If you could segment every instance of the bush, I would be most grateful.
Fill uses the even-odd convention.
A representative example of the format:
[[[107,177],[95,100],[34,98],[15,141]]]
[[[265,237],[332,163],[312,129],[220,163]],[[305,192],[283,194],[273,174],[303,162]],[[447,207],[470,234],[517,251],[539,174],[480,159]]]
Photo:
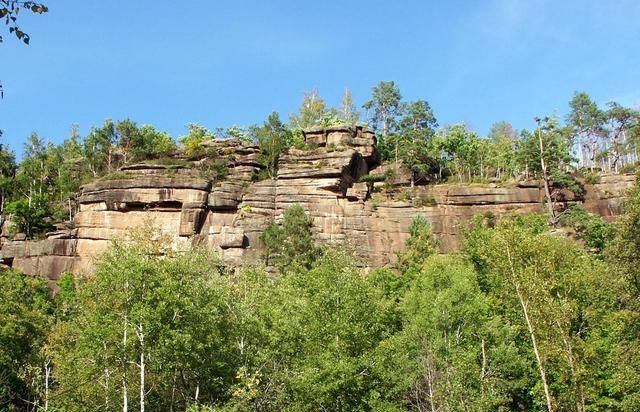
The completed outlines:
[[[552,187],[561,189],[564,188],[569,190],[574,193],[578,197],[584,196],[584,189],[580,183],[575,177],[567,173],[557,170],[556,170],[551,173]]]
[[[614,236],[614,226],[605,222],[601,217],[587,212],[580,204],[572,204],[560,218],[560,225],[567,227],[574,227],[578,236],[592,252],[599,254],[603,251],[606,245]]]
[[[180,143],[184,145],[185,154],[190,157],[196,157],[200,156],[204,153],[204,149],[202,145],[204,141],[213,139],[213,134],[206,128],[198,124],[190,123],[188,126],[188,134],[179,138]]]
[[[266,261],[267,265],[272,265],[278,268],[281,272],[292,269],[299,268],[309,268],[319,255],[321,250],[315,245],[313,238],[311,229],[313,224],[311,219],[300,205],[294,205],[285,210],[284,214],[284,218],[281,224],[273,223],[267,227],[261,236],[261,240],[264,242],[266,251]]]
[[[600,176],[594,173],[588,172],[585,176],[585,183],[588,184],[592,185],[600,183],[601,179]]]
[[[270,175],[267,169],[256,169],[252,172],[251,177],[251,181],[254,182],[262,181],[270,178]]]
[[[45,194],[33,194],[30,203],[28,198],[23,198],[8,203],[6,209],[12,216],[13,223],[30,239],[45,233],[53,228],[51,221],[52,211],[49,202],[49,197]]]
[[[221,160],[217,160],[211,163],[205,163],[200,166],[200,170],[204,177],[211,180],[215,182],[219,181],[224,180],[228,173],[228,166],[226,161]]]
[[[386,176],[384,175],[376,175],[368,174],[360,177],[358,181],[362,183],[362,182],[369,183],[381,182],[386,180]]]

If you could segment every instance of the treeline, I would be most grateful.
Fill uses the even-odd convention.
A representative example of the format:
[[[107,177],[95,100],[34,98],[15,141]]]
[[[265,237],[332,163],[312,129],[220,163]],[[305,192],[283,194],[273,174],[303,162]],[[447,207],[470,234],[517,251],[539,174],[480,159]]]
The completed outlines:
[[[417,217],[397,268],[364,272],[350,253],[313,244],[310,219],[298,205],[287,210],[282,224],[274,224],[264,233],[267,263],[281,271],[275,278],[261,267],[245,268],[234,274],[213,255],[201,249],[175,251],[149,229],[142,230],[129,242],[118,242],[97,263],[95,273],[86,277],[62,276],[56,298],[49,298],[44,282],[9,271],[0,272],[0,409],[23,411],[150,410],[195,411],[637,411],[640,407],[640,271],[640,189],[636,186],[627,204],[626,213],[613,227],[597,254],[580,242],[550,233],[545,216],[477,217],[461,253],[441,257],[427,221]],[[587,245],[599,236],[587,230]]]
[[[613,102],[608,103],[608,109],[603,110],[585,93],[576,93],[569,103],[570,111],[564,123],[557,117],[536,118],[536,127],[531,130],[516,131],[508,122],[495,123],[485,138],[462,124],[447,125],[440,128],[429,104],[423,100],[404,102],[398,86],[393,82],[383,82],[373,88],[372,98],[363,106],[367,111],[368,123],[378,131],[379,142],[378,146],[384,160],[403,164],[411,173],[412,181],[441,181],[450,177],[460,182],[464,182],[541,177],[541,145],[544,149],[543,157],[551,172],[561,173],[608,172],[632,171],[638,159],[638,146],[640,142],[640,112]]]
[[[75,197],[81,184],[116,172],[122,166],[141,161],[172,162],[176,156],[188,161],[221,155],[202,143],[213,138],[234,139],[260,146],[260,161],[265,168],[256,179],[276,177],[280,153],[290,147],[313,149],[305,144],[302,130],[313,127],[327,127],[340,124],[364,124],[374,128],[378,135],[378,147],[383,160],[409,172],[412,185],[446,181],[469,182],[503,181],[510,179],[544,178],[552,184],[573,185],[577,173],[594,179],[595,172],[628,172],[634,169],[638,159],[638,141],[640,137],[640,112],[611,102],[606,110],[601,109],[584,93],[576,93],[569,105],[571,110],[564,123],[556,118],[537,119],[536,129],[517,131],[507,122],[495,123],[487,137],[482,137],[461,123],[439,127],[431,106],[424,100],[405,102],[396,83],[383,81],[372,89],[371,98],[362,105],[363,112],[359,112],[350,91],[346,89],[339,105],[331,108],[315,89],[305,94],[298,112],[290,115],[288,124],[275,112],[270,114],[263,124],[246,127],[233,126],[211,130],[197,124],[189,124],[187,134],[175,140],[168,134],[148,125],[139,125],[128,119],[117,121],[108,120],[82,138],[74,126],[69,137],[56,146],[33,133],[24,145],[24,156],[18,164],[12,150],[0,146],[0,212],[3,222],[9,215],[17,230],[32,238],[52,229],[54,223],[71,219],[76,210]],[[226,165],[223,159],[214,165],[215,178],[224,178]],[[546,177],[542,170],[543,162],[547,169]]]
[[[29,238],[45,232],[53,227],[53,223],[71,219],[76,210],[75,199],[81,184],[113,172],[121,166],[134,161],[141,161],[164,157],[176,150],[176,144],[166,132],[161,132],[148,125],[139,126],[129,119],[121,121],[108,120],[100,127],[94,128],[82,139],[76,127],[72,128],[70,137],[66,139],[59,145],[47,142],[35,133],[29,136],[24,146],[22,160],[17,164],[14,152],[5,147],[0,147],[0,210],[3,220],[10,215],[13,223]]]

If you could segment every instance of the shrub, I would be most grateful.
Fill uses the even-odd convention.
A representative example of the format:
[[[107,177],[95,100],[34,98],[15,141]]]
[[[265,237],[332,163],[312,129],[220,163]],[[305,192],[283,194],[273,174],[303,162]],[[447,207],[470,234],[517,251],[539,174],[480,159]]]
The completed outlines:
[[[600,176],[594,173],[588,172],[585,176],[585,183],[592,185],[600,183],[601,180]]]
[[[589,213],[580,204],[572,204],[560,218],[560,224],[567,227],[574,227],[578,236],[592,252],[599,254],[603,251],[608,241],[612,239],[615,233],[615,229],[613,225],[607,223],[599,216]]]
[[[387,176],[383,175],[376,175],[368,174],[361,176],[358,180],[359,182],[372,183],[385,181]]]
[[[264,242],[266,251],[266,264],[275,266],[282,272],[296,268],[309,268],[311,265],[320,254],[320,250],[315,244],[313,238],[311,229],[313,224],[311,219],[300,205],[294,205],[285,210],[284,214],[284,218],[281,224],[273,223],[267,227],[261,236],[261,240]]]
[[[8,203],[6,207],[7,211],[12,214],[12,221],[29,239],[43,234],[52,229],[51,219],[52,211],[49,202],[49,197],[45,194],[33,194],[30,201],[26,198],[22,198]]]
[[[565,188],[573,192],[576,196],[580,197],[584,195],[584,189],[580,183],[575,178],[575,177],[567,173],[558,170],[554,170],[551,175],[552,184],[554,188]]]
[[[226,161],[221,160],[217,160],[211,163],[206,163],[200,166],[200,170],[204,177],[214,181],[219,181],[224,180],[228,173],[228,166]]]

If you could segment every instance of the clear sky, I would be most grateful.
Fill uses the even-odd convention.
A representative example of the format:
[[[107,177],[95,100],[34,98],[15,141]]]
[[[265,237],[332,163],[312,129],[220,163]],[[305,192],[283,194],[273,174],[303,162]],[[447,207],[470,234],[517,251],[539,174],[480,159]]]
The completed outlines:
[[[0,101],[0,126],[6,134],[1,138],[20,154],[23,141],[33,131],[56,143],[68,137],[71,124],[78,124],[83,135],[106,118],[121,119],[127,117],[168,131],[175,137],[184,133],[187,122],[198,122],[210,128],[262,122],[271,111],[279,111],[284,119],[298,108],[304,91],[317,88],[329,104],[337,105],[345,87],[350,87],[359,106],[369,97],[371,87],[381,80],[396,80],[406,100],[425,99],[432,105],[440,124],[465,122],[484,135],[495,121],[510,121],[517,129],[532,127],[534,115],[565,114],[573,91],[586,91],[601,105],[613,99],[627,105],[640,105],[640,0],[541,0],[433,1],[372,0],[312,1],[118,0],[42,0],[51,10],[45,15],[20,14],[20,27],[31,35],[31,46],[24,46],[2,27],[5,42],[0,45],[0,79],[4,87],[4,99]]]

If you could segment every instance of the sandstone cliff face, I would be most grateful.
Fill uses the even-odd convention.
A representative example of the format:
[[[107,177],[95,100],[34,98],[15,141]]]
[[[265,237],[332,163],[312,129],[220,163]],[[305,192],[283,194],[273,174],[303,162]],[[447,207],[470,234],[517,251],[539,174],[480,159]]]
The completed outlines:
[[[113,239],[125,238],[137,227],[149,223],[172,239],[175,247],[193,244],[205,245],[219,254],[224,262],[234,265],[258,262],[262,248],[260,235],[271,222],[280,219],[284,210],[295,203],[302,205],[313,219],[316,238],[322,242],[337,242],[355,251],[367,265],[378,267],[395,263],[397,252],[402,250],[413,218],[421,214],[430,221],[444,251],[455,250],[461,239],[461,233],[473,215],[480,213],[502,214],[511,212],[522,213],[543,210],[544,193],[536,183],[510,187],[494,187],[467,185],[437,185],[402,188],[384,194],[369,183],[358,183],[359,178],[377,168],[380,162],[374,134],[369,129],[338,127],[305,132],[305,139],[312,150],[291,150],[281,156],[277,178],[254,182],[252,178],[261,167],[257,160],[259,151],[255,146],[244,146],[237,142],[210,142],[210,146],[224,155],[228,165],[228,174],[223,181],[215,181],[188,168],[157,165],[136,165],[125,168],[126,178],[97,181],[83,187],[79,198],[80,212],[74,217],[74,229],[54,233],[42,241],[4,241],[0,253],[3,262],[27,273],[45,275],[54,282],[62,272],[90,270],[93,260],[108,248]],[[586,194],[582,202],[587,210],[611,218],[621,213],[622,199],[634,180],[634,176],[607,176],[598,185],[586,185]],[[197,163],[206,164],[206,157]]]

